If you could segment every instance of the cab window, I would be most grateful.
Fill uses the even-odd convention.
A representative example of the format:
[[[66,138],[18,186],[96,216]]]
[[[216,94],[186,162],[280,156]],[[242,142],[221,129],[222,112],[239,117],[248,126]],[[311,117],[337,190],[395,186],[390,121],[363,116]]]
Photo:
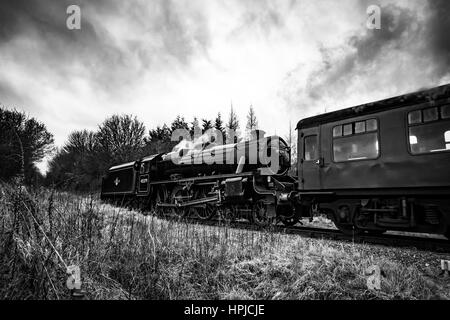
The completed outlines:
[[[409,144],[412,155],[442,152],[446,152],[450,151],[450,105],[444,105],[446,106],[435,107],[412,111],[408,115]]]
[[[140,174],[145,174],[149,172],[149,168],[150,166],[149,162],[143,162],[141,165],[140,170]]]
[[[378,121],[375,119],[368,119],[370,120],[359,121],[340,125],[333,128],[333,154],[335,162],[342,162],[363,160],[374,159],[378,158],[379,154],[378,129]]]
[[[318,159],[318,142],[317,135],[312,135],[314,136],[308,136],[304,138],[304,160],[307,161],[313,161]]]

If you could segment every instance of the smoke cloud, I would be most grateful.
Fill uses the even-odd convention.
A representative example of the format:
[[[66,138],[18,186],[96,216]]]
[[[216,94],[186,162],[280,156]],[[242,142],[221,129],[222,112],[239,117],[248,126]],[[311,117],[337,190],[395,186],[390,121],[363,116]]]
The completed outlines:
[[[344,45],[337,47],[320,47],[322,62],[311,71],[302,85],[298,86],[300,70],[294,71],[285,78],[285,88],[282,93],[287,105],[292,108],[299,109],[306,115],[310,115],[367,102],[442,84],[449,80],[450,50],[450,39],[448,33],[450,29],[450,1],[429,1],[423,12],[391,4],[381,6],[381,30],[364,29],[361,33],[350,35]]]

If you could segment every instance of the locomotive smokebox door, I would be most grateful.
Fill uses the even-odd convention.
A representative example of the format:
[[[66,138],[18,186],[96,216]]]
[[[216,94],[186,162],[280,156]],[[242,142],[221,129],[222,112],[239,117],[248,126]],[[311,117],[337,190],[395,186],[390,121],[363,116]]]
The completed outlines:
[[[226,179],[225,184],[225,197],[228,198],[236,198],[243,197],[244,193],[243,186],[243,178],[229,178],[231,179]]]

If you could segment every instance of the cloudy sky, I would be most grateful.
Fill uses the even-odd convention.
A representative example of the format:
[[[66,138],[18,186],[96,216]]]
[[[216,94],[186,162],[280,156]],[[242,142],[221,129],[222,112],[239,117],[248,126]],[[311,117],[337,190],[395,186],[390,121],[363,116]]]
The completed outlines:
[[[116,113],[134,114],[146,124],[147,129],[170,122],[179,114],[191,121],[194,116],[213,119],[220,111],[226,118],[232,102],[244,127],[249,106],[253,104],[261,128],[272,134],[287,135],[290,121],[294,127],[300,118],[450,82],[450,0],[385,1],[373,0],[154,0],[139,1],[103,0],[99,1],[63,0],[3,0],[0,6],[0,105],[22,110],[44,122],[55,137],[56,144],[61,147],[71,130],[94,129],[107,117]],[[381,6],[381,30],[366,29],[367,7],[373,4]],[[67,30],[67,7],[73,3],[81,7],[81,30]]]

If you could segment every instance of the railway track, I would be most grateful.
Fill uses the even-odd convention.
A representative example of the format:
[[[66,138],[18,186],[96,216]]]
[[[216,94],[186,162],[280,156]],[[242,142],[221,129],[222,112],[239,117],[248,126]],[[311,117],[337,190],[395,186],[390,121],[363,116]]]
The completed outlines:
[[[219,218],[214,218],[209,220],[205,220],[193,217],[188,217],[180,218],[176,216],[164,215],[163,218],[166,219],[210,226],[229,227],[255,231],[266,231],[287,234],[292,234],[310,238],[321,239],[325,239],[337,241],[343,241],[355,243],[381,245],[392,247],[414,248],[418,250],[440,253],[450,253],[450,240],[412,236],[389,234],[378,235],[364,234],[360,234],[351,236],[334,229],[321,228],[304,226],[295,226],[289,227],[277,224],[273,224],[264,228],[243,220],[229,221],[225,221]]]

